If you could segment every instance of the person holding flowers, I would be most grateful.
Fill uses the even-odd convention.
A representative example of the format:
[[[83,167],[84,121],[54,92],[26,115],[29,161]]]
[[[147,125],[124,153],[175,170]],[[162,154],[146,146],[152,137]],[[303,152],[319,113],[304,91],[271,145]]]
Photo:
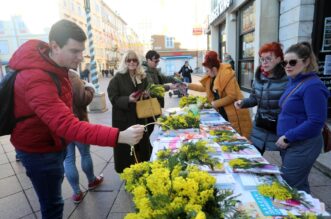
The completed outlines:
[[[248,138],[250,134],[252,126],[252,123],[248,109],[236,109],[233,103],[237,100],[243,99],[243,96],[241,92],[233,70],[230,64],[221,63],[216,52],[212,51],[208,51],[204,58],[204,62],[201,64],[205,67],[206,75],[200,80],[200,84],[195,84],[191,83],[187,84],[188,88],[193,90],[207,93],[207,99],[212,105],[226,120],[230,122],[234,129],[240,134]]]
[[[112,113],[112,125],[120,130],[124,130],[134,124],[146,124],[145,119],[138,119],[136,112],[136,103],[141,96],[148,87],[148,83],[146,75],[141,66],[141,62],[139,59],[137,54],[133,51],[128,51],[122,58],[119,69],[110,82],[107,90],[109,99],[113,106]],[[114,153],[115,169],[118,173],[122,173],[124,169],[137,162],[148,161],[152,152],[152,148],[148,137],[148,133],[145,132],[143,137],[138,144],[134,145],[134,151],[131,153],[131,145],[126,144],[122,144],[115,148],[114,149]]]
[[[315,56],[309,43],[307,42],[302,42],[290,46],[285,53],[283,65],[285,69],[286,73],[289,77],[289,85],[280,99],[279,104],[281,111],[278,117],[277,130],[278,139],[276,144],[281,150],[282,165],[281,170],[283,178],[290,186],[302,191],[310,192],[308,178],[311,168],[322,150],[323,140],[321,131],[326,120],[327,116],[327,103],[330,92],[316,74],[318,67]]]

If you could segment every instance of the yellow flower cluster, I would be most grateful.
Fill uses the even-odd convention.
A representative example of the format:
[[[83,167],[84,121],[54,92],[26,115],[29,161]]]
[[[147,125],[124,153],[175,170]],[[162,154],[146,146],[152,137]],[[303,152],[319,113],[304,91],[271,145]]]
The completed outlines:
[[[186,215],[186,218],[202,219],[206,218],[205,212],[203,212],[204,207],[209,200],[214,200],[214,186],[216,181],[215,178],[206,172],[201,171],[195,166],[189,166],[183,170],[181,165],[176,165],[171,171],[168,167],[167,162],[156,161],[149,163],[141,163],[133,165],[129,168],[125,169],[121,176],[122,180],[126,180],[126,189],[132,193],[134,197],[133,200],[137,209],[137,213],[131,213],[126,216],[126,219],[145,218],[179,218],[179,215]]]
[[[191,104],[197,104],[200,109],[205,108],[211,108],[211,104],[208,102],[207,97],[198,96],[194,96],[190,95],[189,96],[185,96],[180,99],[179,102],[179,107],[182,108]]]
[[[217,158],[212,158],[209,154],[216,151],[213,147],[209,146],[207,142],[202,140],[200,140],[196,142],[189,142],[182,145],[178,151],[172,153],[170,149],[166,150],[162,150],[158,151],[157,156],[158,160],[163,160],[165,161],[171,158],[175,158],[180,162],[190,164],[206,165],[210,167],[212,169],[216,167],[218,169],[222,169],[223,165]]]
[[[234,159],[229,161],[229,165],[233,168],[247,168],[249,164],[248,160],[246,159],[240,158],[236,158],[238,159]]]
[[[302,215],[299,216],[301,217],[298,217],[290,213],[288,213],[288,217],[287,215],[286,219],[315,219],[319,218],[313,213],[310,212],[306,213]]]
[[[291,192],[287,187],[283,185],[278,182],[273,182],[271,185],[265,184],[258,186],[258,190],[260,194],[265,196],[270,197],[274,199],[281,200],[286,200],[293,199],[293,196]]]
[[[222,145],[221,148],[222,151],[225,152],[238,152],[247,148],[248,148],[247,146],[243,145]]]
[[[182,115],[175,115],[163,116],[159,118],[158,117],[158,122],[162,124],[162,129],[165,130],[181,129],[194,128],[198,128],[199,126],[200,121],[200,117],[199,115],[195,115],[191,112],[186,113],[188,114]]]

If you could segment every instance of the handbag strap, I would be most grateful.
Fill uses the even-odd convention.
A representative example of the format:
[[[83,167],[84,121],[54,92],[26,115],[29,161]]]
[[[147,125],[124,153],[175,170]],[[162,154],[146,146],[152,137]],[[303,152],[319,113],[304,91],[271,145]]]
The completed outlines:
[[[312,77],[308,77],[310,78],[307,78],[303,80],[289,93],[285,98],[281,104],[280,108],[281,106],[281,109],[289,97],[290,96],[302,85],[305,81],[312,79]]]
[[[148,99],[144,99],[147,100],[150,102],[150,103],[152,111],[152,116],[155,123],[157,121],[155,115],[154,108],[153,110],[152,98],[150,94],[148,92]],[[141,95],[139,100],[141,100],[139,101],[143,100],[143,95]]]

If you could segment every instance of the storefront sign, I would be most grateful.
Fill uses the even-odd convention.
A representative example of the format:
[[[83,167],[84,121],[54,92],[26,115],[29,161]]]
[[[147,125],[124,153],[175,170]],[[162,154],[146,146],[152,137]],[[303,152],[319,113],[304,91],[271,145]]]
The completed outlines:
[[[326,17],[325,19],[324,30],[323,39],[322,52],[330,52],[331,50],[331,17]]]
[[[201,27],[196,27],[198,28],[193,28],[193,35],[202,35],[203,32]]]
[[[215,20],[224,12],[229,8],[232,3],[232,0],[221,0],[218,4],[214,9],[212,13],[210,14],[209,19],[209,24],[210,24]]]

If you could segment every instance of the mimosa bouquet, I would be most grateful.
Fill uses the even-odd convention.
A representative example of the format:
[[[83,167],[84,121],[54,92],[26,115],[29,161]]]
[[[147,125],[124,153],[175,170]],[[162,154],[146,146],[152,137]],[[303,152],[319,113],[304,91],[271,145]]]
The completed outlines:
[[[182,108],[191,104],[197,104],[200,109],[207,109],[212,108],[211,104],[208,101],[206,97],[199,96],[195,96],[189,95],[190,96],[185,96],[180,99],[179,103],[179,107]]]
[[[200,119],[199,115],[195,115],[195,114],[189,111],[187,114],[181,115],[174,115],[162,116],[158,118],[158,122],[161,126],[163,131],[164,130],[185,129],[190,128],[197,128],[199,127]]]

